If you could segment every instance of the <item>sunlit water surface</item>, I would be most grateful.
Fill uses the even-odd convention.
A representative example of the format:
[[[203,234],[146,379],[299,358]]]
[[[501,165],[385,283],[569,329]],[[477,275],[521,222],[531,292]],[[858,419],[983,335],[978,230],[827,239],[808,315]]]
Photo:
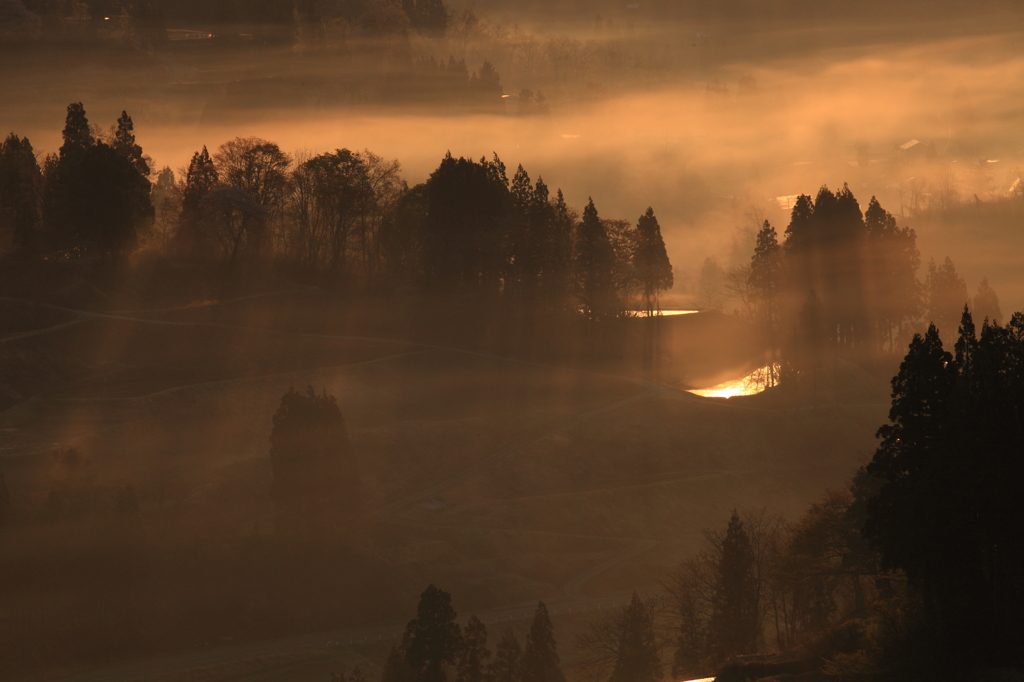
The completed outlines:
[[[753,395],[764,391],[767,386],[766,378],[770,367],[766,366],[758,369],[743,377],[725,382],[708,388],[689,390],[690,393],[704,397],[729,398],[735,396]]]

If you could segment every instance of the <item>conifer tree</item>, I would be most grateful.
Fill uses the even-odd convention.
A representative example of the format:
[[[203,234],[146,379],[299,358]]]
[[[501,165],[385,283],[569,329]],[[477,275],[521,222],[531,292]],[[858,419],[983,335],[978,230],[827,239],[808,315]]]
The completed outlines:
[[[22,138],[12,133],[0,145],[0,227],[5,227],[12,232],[15,249],[24,254],[33,252],[37,245],[38,232],[40,224],[43,193],[43,179],[31,144],[27,138]]]
[[[461,648],[461,634],[456,612],[451,605],[451,595],[431,584],[422,594],[418,605],[416,618],[409,622],[403,637],[403,648],[405,652],[405,661],[411,672],[411,682],[447,682],[446,666],[454,665]]]
[[[74,157],[83,153],[95,143],[83,104],[79,103],[68,104],[65,125],[62,133],[63,143],[59,151],[61,161]]]
[[[123,111],[117,122],[117,126],[112,140],[111,145],[119,154],[131,162],[133,166],[141,176],[147,177],[151,174],[148,162],[144,157],[142,148],[136,143],[133,121],[126,111]]]
[[[649,207],[646,213],[637,220],[637,247],[634,259],[634,265],[643,287],[645,307],[649,316],[656,310],[658,294],[673,287],[673,274],[659,225],[654,213],[653,208]]]
[[[656,682],[662,678],[662,666],[654,629],[654,613],[634,591],[629,605],[624,609],[620,619],[620,635],[614,668],[609,682]]]
[[[562,671],[552,624],[546,606],[543,602],[539,602],[525,644],[522,661],[522,682],[565,682],[565,677]]]
[[[462,632],[462,646],[458,657],[457,670],[457,682],[488,682],[489,680],[487,660],[491,657],[491,652],[487,647],[487,631],[485,625],[474,615],[469,620]]]
[[[490,682],[522,682],[522,648],[517,638],[510,628],[506,628],[496,646],[494,660],[488,667],[488,675]]]
[[[592,320],[596,320],[614,312],[614,287],[612,271],[614,263],[614,253],[605,228],[600,219],[592,197],[583,213],[582,221],[579,227],[576,243],[575,264],[577,287],[582,312]]]
[[[720,562],[718,566],[712,604],[713,610],[709,626],[710,644],[717,659],[724,660],[735,655],[755,653],[759,631],[759,608],[754,574],[755,560],[749,537],[738,514],[735,510],[730,518],[722,544]]]
[[[989,284],[987,277],[983,277],[976,294],[972,302],[972,317],[984,323],[986,320],[992,324],[1000,324],[1002,321],[1002,314],[998,297]]]

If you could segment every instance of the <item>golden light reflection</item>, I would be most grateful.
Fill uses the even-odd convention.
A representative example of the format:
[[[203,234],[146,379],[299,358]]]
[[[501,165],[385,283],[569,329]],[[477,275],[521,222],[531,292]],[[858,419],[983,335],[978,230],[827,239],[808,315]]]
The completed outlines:
[[[736,396],[753,395],[764,391],[767,386],[765,379],[770,368],[766,366],[755,370],[744,377],[724,382],[708,388],[689,390],[690,393],[704,397],[728,398]]]
[[[701,311],[693,309],[679,309],[677,310],[660,310],[660,316],[673,316],[693,314]],[[639,317],[647,317],[647,311],[643,310],[638,310],[633,312]],[[655,313],[656,316],[659,313]]]

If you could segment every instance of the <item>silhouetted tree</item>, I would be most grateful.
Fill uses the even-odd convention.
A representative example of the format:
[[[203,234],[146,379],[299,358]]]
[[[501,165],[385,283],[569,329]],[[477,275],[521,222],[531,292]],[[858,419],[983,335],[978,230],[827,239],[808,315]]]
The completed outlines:
[[[1002,321],[1002,314],[998,297],[989,284],[987,277],[983,277],[971,305],[972,317],[983,322],[988,321],[993,324],[1000,324]]]
[[[1019,661],[1019,642],[1024,635],[1024,596],[1019,587],[1024,579],[1024,514],[1019,503],[1024,479],[1024,462],[1019,455],[1024,436],[1024,315],[1016,312],[1007,326],[985,325],[978,339],[971,314],[964,309],[954,355],[945,350],[934,323],[923,337],[915,336],[894,380],[889,422],[877,431],[881,442],[867,470],[883,482],[876,496],[869,500],[865,534],[880,550],[884,567],[902,569],[921,600],[927,632],[936,655],[991,663]]]
[[[639,218],[637,224],[637,249],[635,254],[634,263],[643,291],[644,305],[649,317],[657,310],[661,312],[658,297],[661,292],[672,288],[674,282],[672,269],[661,233],[660,226],[654,212],[653,208],[649,207],[646,213]]]
[[[443,0],[412,0],[403,2],[403,7],[408,15],[413,27],[422,34],[435,38],[443,38],[447,28],[450,16]]]
[[[310,387],[305,394],[291,389],[282,397],[280,405],[273,418],[270,457],[274,478],[271,491],[277,506],[279,523],[282,527],[307,525],[332,529],[351,522],[359,508],[359,475],[356,461],[349,442],[345,421],[334,397],[325,392],[319,396]]]
[[[65,126],[62,133],[63,143],[59,150],[60,159],[64,160],[82,154],[96,143],[83,105],[80,101],[79,103],[68,104]]]
[[[12,133],[0,145],[0,230],[10,232],[15,249],[24,254],[34,252],[40,225],[43,193],[43,179],[31,144],[27,138],[22,138]]]
[[[447,676],[445,669],[446,665],[455,665],[461,646],[461,631],[456,621],[457,613],[451,605],[451,595],[431,584],[422,594],[417,609],[417,617],[408,623],[403,638],[403,647],[405,651],[405,661],[412,673],[411,678],[413,682],[446,682]]]
[[[910,228],[899,228],[894,217],[882,208],[874,196],[864,216],[867,239],[867,250],[866,279],[876,325],[878,342],[890,352],[907,342],[906,334],[910,324],[919,317],[921,310],[921,286],[915,275],[921,263],[916,243],[916,233]]]
[[[202,215],[201,207],[204,198],[219,185],[219,175],[205,145],[202,150],[194,153],[185,176],[181,200],[181,211],[178,230],[175,234],[175,247],[178,252],[187,255],[195,255],[205,245],[200,230],[200,222]]]
[[[925,286],[927,294],[927,311],[928,321],[936,326],[940,332],[952,335],[956,329],[960,318],[960,312],[969,301],[969,296],[965,280],[957,272],[951,259],[947,256],[942,264],[937,266],[933,260],[929,262]]]
[[[79,156],[68,156],[65,162],[62,158],[59,181],[62,186],[62,221],[58,233],[58,245],[64,247],[83,247],[111,255],[116,255],[136,247],[139,224],[152,216],[153,210],[150,201],[150,184],[131,163],[103,142],[93,145]]]
[[[717,570],[709,629],[710,646],[717,659],[723,660],[735,655],[756,652],[760,627],[755,578],[755,559],[749,537],[738,514],[734,511],[722,541],[721,558]]]
[[[522,661],[522,682],[565,682],[565,677],[562,671],[552,624],[546,607],[543,602],[539,602],[525,644]]]
[[[222,144],[214,156],[214,160],[221,183],[241,189],[266,210],[267,220],[246,226],[248,246],[253,256],[263,250],[270,235],[265,234],[266,228],[271,227],[271,221],[282,213],[289,186],[288,170],[292,159],[274,143],[255,137],[243,138],[239,137]]]
[[[150,173],[149,165],[143,154],[143,150],[137,143],[135,138],[133,121],[126,111],[122,111],[122,115],[118,118],[116,129],[109,145],[123,157],[130,162],[139,174],[144,177],[148,177]]]
[[[614,667],[609,682],[656,682],[662,678],[662,669],[659,650],[654,629],[654,612],[650,605],[645,603],[634,591],[630,602],[621,615],[619,627],[620,635]]]
[[[234,266],[243,254],[252,257],[258,255],[261,248],[268,212],[245,191],[239,188],[227,186],[213,189],[203,197],[200,206],[199,232],[205,237],[205,241],[212,242],[220,247],[223,261],[230,267]]]
[[[475,615],[470,618],[462,632],[462,646],[458,656],[457,667],[457,682],[489,682],[487,659],[492,656],[487,647],[487,631],[485,625]]]
[[[778,378],[775,368],[775,353],[777,346],[776,332],[779,326],[780,304],[780,291],[782,287],[783,252],[778,242],[776,230],[766,220],[757,235],[755,249],[751,262],[748,280],[750,302],[769,347],[773,355],[769,364],[768,386],[774,386],[777,382]]]
[[[575,278],[580,309],[584,315],[593,320],[598,320],[616,312],[615,295],[615,285],[612,275],[615,255],[604,225],[600,219],[592,197],[583,212],[582,220],[577,230],[574,259]]]
[[[509,210],[508,185],[504,166],[496,156],[491,163],[482,158],[479,163],[462,158],[455,159],[448,154],[426,182],[427,208],[426,231],[423,237],[424,273],[430,283],[482,293],[499,293],[503,259],[503,226]]]
[[[293,224],[288,236],[289,249],[302,267],[314,270],[327,270],[339,275],[347,274],[350,249],[354,248],[363,209],[372,199],[373,192],[365,163],[361,156],[344,148],[333,153],[319,155],[301,163],[292,176],[294,190],[291,205]]]
[[[522,668],[522,648],[517,638],[509,627],[503,633],[501,638],[496,645],[494,661],[489,665],[487,671],[490,682],[521,682],[523,673]]]

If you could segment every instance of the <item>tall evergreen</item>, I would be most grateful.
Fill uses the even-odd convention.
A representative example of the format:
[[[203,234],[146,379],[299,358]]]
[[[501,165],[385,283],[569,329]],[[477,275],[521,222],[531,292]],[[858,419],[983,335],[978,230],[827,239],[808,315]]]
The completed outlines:
[[[62,161],[82,154],[95,143],[83,104],[80,102],[68,104],[65,125],[62,133],[63,143],[59,151],[59,156]]]
[[[543,602],[539,602],[529,632],[527,636],[522,659],[522,682],[565,682],[565,677],[562,671],[552,624],[546,606]]]
[[[639,218],[637,224],[637,246],[634,258],[634,265],[643,288],[645,305],[648,315],[652,315],[657,306],[657,299],[660,292],[671,289],[674,283],[672,269],[661,233],[660,226],[652,208],[650,206],[644,215]]]
[[[462,632],[462,646],[458,656],[457,669],[457,682],[489,682],[488,667],[487,661],[491,656],[491,652],[487,647],[487,631],[485,625],[474,615],[469,620]]]
[[[446,666],[455,665],[461,646],[461,630],[456,620],[457,614],[451,604],[451,595],[430,584],[422,594],[417,609],[417,617],[408,623],[403,638],[403,647],[405,651],[405,660],[411,672],[411,682],[447,682]]]
[[[609,682],[656,682],[662,678],[662,666],[654,629],[654,613],[634,591],[629,605],[623,611],[619,625],[620,633],[614,668]]]
[[[15,248],[24,255],[35,251],[40,226],[43,195],[43,178],[31,144],[27,138],[22,138],[12,133],[0,145],[0,229],[8,229],[12,235]]]
[[[582,219],[577,232],[575,266],[578,295],[582,312],[593,321],[615,312],[614,299],[615,295],[613,278],[614,254],[608,235],[591,197],[583,213]]]
[[[132,163],[137,172],[144,177],[148,177],[150,173],[149,165],[143,154],[143,150],[136,142],[133,121],[126,111],[123,111],[117,122],[117,126],[111,144],[115,151]]]
[[[709,625],[709,634],[712,651],[719,660],[724,660],[732,656],[756,652],[759,630],[759,609],[755,579],[755,560],[749,536],[738,514],[734,511],[728,524],[722,544],[712,600],[713,611]]]
[[[522,648],[515,634],[510,628],[506,628],[496,646],[494,660],[488,667],[487,671],[490,682],[522,682],[523,677],[522,662]]]
[[[989,284],[987,277],[984,277],[980,283],[975,296],[972,301],[971,308],[973,317],[981,322],[988,321],[993,324],[1000,324],[1002,321],[1002,312],[1000,306],[999,299],[996,293]]]

